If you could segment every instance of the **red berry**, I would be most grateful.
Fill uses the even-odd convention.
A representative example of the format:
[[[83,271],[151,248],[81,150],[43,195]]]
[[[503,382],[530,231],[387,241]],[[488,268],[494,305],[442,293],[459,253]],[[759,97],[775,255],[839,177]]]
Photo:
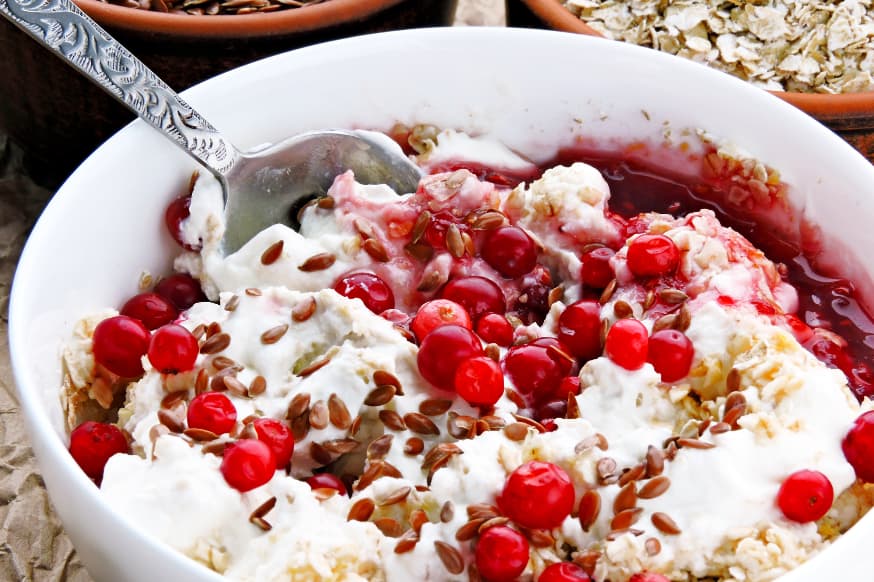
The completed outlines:
[[[454,224],[463,232],[469,228],[465,225],[460,223],[458,218],[449,210],[441,210],[433,213],[424,234],[424,238],[427,243],[436,249],[446,248],[446,233],[450,226]]]
[[[561,380],[553,396],[558,399],[567,400],[568,396],[580,394],[581,390],[579,376],[567,376]]]
[[[538,407],[535,412],[534,419],[543,423],[547,421],[553,421],[557,418],[565,418],[567,411],[567,399],[561,399],[559,400],[551,400],[546,402]],[[549,430],[555,430],[556,427]]]
[[[541,399],[553,393],[557,388],[562,379],[570,373],[573,364],[565,358],[551,354],[545,342],[540,342],[546,338],[541,338],[531,343],[512,347],[505,356],[504,363],[507,374],[517,389],[526,394],[531,394],[536,398]],[[558,345],[558,340],[551,338]],[[559,347],[563,352],[566,348]]]
[[[183,311],[189,308],[196,303],[207,300],[198,281],[192,277],[186,274],[175,274],[161,280],[154,288],[154,292],[170,301],[179,311]]]
[[[504,393],[504,377],[499,364],[487,356],[466,359],[460,363],[454,377],[454,386],[457,393],[465,400],[472,405],[479,406],[490,406],[496,403]]]
[[[168,324],[160,328],[153,333],[148,350],[148,356],[149,360],[156,370],[164,374],[175,374],[193,369],[199,353],[199,347],[198,342],[194,335],[185,328],[176,324]]]
[[[445,299],[436,299],[424,303],[419,308],[411,323],[411,329],[420,341],[429,333],[439,326],[450,324],[458,325],[471,330],[472,325],[471,318],[463,306],[453,301]]]
[[[458,325],[451,324],[439,327],[427,335],[421,342],[417,358],[417,362],[420,373],[427,381],[439,388],[449,389],[453,388],[456,371],[464,360],[484,355],[483,349],[479,339],[468,329]]]
[[[594,289],[604,289],[615,276],[610,260],[615,254],[609,247],[600,247],[591,250],[583,254],[581,258],[582,263],[580,277],[583,284]]]
[[[129,453],[130,451],[128,443],[123,433],[116,425],[87,421],[78,426],[71,432],[69,451],[76,462],[88,476],[99,484],[102,479],[105,466],[110,457],[117,453]]]
[[[597,301],[589,300],[582,300],[569,305],[561,314],[558,321],[558,339],[569,349],[571,354],[584,360],[589,360],[601,355],[601,332],[600,305]]]
[[[591,582],[591,577],[579,566],[572,562],[560,562],[551,565],[544,569],[538,578],[538,582]]]
[[[674,242],[665,235],[655,234],[644,234],[637,237],[630,243],[627,253],[627,266],[636,277],[657,277],[672,274],[676,269],[679,263],[679,250]]]
[[[218,435],[230,432],[234,427],[237,417],[237,412],[234,405],[227,396],[218,392],[205,392],[194,397],[188,406],[187,419],[189,428],[203,429]]]
[[[505,226],[494,230],[484,241],[481,253],[483,259],[492,267],[505,277],[512,278],[519,277],[531,271],[536,264],[537,254],[536,246],[530,237],[520,228],[513,226]]]
[[[334,284],[334,290],[341,295],[351,299],[360,299],[369,310],[377,314],[395,307],[395,300],[392,290],[385,281],[375,274],[366,272],[360,272],[343,276]]]
[[[645,572],[640,572],[632,575],[628,582],[671,582],[668,578],[663,575],[655,573]]]
[[[343,495],[347,495],[347,490],[342,480],[330,473],[318,473],[307,479],[307,483],[310,485],[311,489],[334,489]]]
[[[537,461],[528,461],[513,471],[507,479],[499,499],[499,506],[508,517],[521,526],[534,529],[551,529],[559,526],[570,514],[573,508],[575,496],[574,488],[568,475],[562,468],[552,463]]]
[[[843,440],[842,447],[845,457],[855,470],[856,476],[862,481],[868,483],[874,483],[874,411],[868,411],[859,416]]]
[[[470,276],[453,279],[442,288],[440,295],[442,298],[451,300],[463,306],[475,321],[484,314],[491,313],[504,313],[506,309],[506,304],[503,292],[497,284],[486,278],[478,276]]]
[[[642,367],[647,361],[648,333],[645,325],[636,319],[628,318],[615,322],[608,332],[606,337],[604,351],[608,358],[618,365],[629,370],[636,370]]]
[[[153,330],[171,322],[177,317],[178,313],[175,307],[165,298],[155,293],[140,293],[127,301],[120,311],[121,315],[125,315],[140,320],[147,329]]]
[[[254,439],[240,439],[225,448],[220,468],[222,474],[229,485],[241,492],[246,492],[263,485],[270,481],[276,470],[276,462],[270,448],[265,442]]]
[[[149,347],[150,337],[149,332],[139,320],[123,315],[106,318],[98,324],[94,331],[92,349],[95,361],[116,375],[127,378],[139,377],[143,372],[141,357],[145,355]]]
[[[259,440],[263,441],[269,446],[273,453],[277,469],[281,470],[288,466],[294,450],[295,441],[290,429],[283,423],[277,420],[270,418],[258,418],[253,421],[253,426]]]
[[[823,517],[831,507],[834,497],[833,487],[827,477],[819,471],[800,470],[787,477],[780,487],[777,497],[777,504],[787,519],[803,523],[815,521]]]
[[[648,341],[647,359],[661,376],[663,382],[675,382],[687,376],[691,367],[694,354],[693,344],[685,334],[677,330],[669,329],[663,329],[652,334]]]
[[[514,331],[512,326],[505,316],[495,313],[487,313],[478,319],[476,325],[476,332],[486,343],[494,343],[502,347],[506,347],[512,344],[514,337]]]
[[[508,582],[516,579],[526,568],[529,558],[529,544],[525,537],[517,531],[506,526],[497,526],[486,529],[480,537],[476,545],[475,560],[479,574],[489,582]]]
[[[190,251],[198,252],[202,245],[193,246],[186,243],[182,237],[182,232],[181,223],[190,216],[190,210],[191,196],[189,195],[177,198],[169,204],[165,212],[165,224],[173,239],[182,247]]]

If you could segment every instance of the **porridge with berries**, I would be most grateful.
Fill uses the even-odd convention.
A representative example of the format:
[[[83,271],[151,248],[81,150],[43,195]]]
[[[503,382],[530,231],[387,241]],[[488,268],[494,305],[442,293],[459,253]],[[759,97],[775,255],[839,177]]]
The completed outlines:
[[[685,183],[615,156],[575,152],[544,170],[485,138],[417,129],[405,136],[425,174],[414,194],[358,184],[350,172],[337,177],[327,195],[302,210],[300,232],[275,224],[229,257],[218,252],[223,228],[221,191],[204,176],[166,210],[167,227],[181,248],[172,273],[119,307],[83,317],[63,354],[71,455],[98,485],[108,504],[144,531],[232,580],[506,580],[626,582],[773,580],[819,552],[862,517],[874,501],[874,412],[867,398],[874,386],[863,330],[868,322],[848,282],[818,274],[804,255],[763,230],[749,229],[758,246],[727,225],[743,226],[751,212],[781,206],[785,187],[772,169],[713,149],[700,159],[708,177]]]

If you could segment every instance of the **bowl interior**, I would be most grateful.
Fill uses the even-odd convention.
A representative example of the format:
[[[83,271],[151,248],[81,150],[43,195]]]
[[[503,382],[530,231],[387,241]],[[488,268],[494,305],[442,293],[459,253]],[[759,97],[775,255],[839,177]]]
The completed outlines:
[[[874,215],[874,169],[843,141],[803,114],[770,95],[711,69],[649,50],[580,35],[512,29],[435,29],[388,33],[346,40],[294,51],[227,73],[185,92],[185,98],[243,149],[307,130],[340,127],[390,128],[394,123],[426,123],[492,135],[535,160],[545,160],[577,138],[663,141],[667,126],[676,137],[701,129],[737,145],[779,171],[790,189],[797,229],[803,217],[813,218],[826,235],[826,257],[854,256],[852,276],[864,289],[870,289],[874,267],[863,253],[874,245],[874,233],[866,217]],[[183,191],[196,165],[143,123],[134,122],[102,146],[73,174],[53,199],[31,235],[16,272],[10,308],[10,341],[15,377],[34,446],[54,502],[90,572],[98,579],[214,578],[214,574],[129,529],[122,516],[112,515],[101,503],[96,489],[77,469],[66,451],[58,393],[60,384],[59,349],[78,317],[117,304],[136,291],[141,273],[167,273],[175,250],[161,227],[164,206]],[[862,542],[874,534],[874,518],[866,518],[828,551],[786,577],[786,581],[841,575],[846,579],[865,579],[874,564],[873,553],[859,551]],[[106,525],[97,536],[91,526],[97,519]]]

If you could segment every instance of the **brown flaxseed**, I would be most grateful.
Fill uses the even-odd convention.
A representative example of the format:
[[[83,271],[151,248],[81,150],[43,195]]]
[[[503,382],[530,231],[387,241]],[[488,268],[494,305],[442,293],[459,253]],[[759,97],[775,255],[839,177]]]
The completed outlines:
[[[330,358],[327,357],[320,360],[314,362],[308,366],[296,373],[301,377],[306,377],[312,374],[328,364],[330,362]]]
[[[662,512],[656,512],[651,515],[651,520],[653,524],[661,533],[669,535],[678,535],[682,530],[677,525],[675,521],[666,514]]]
[[[364,240],[362,247],[369,256],[374,260],[378,262],[388,262],[390,258],[384,245],[376,238],[369,238]]]
[[[441,508],[440,517],[440,521],[443,523],[447,523],[451,522],[454,516],[454,507],[453,503],[448,499]]]
[[[336,393],[332,393],[328,399],[327,404],[329,420],[332,425],[342,430],[348,429],[351,425],[352,420],[351,415],[345,403]]]
[[[417,455],[421,453],[424,449],[424,442],[421,438],[417,437],[410,437],[406,442],[404,448],[404,453],[410,455]]]
[[[295,305],[291,312],[292,320],[299,323],[307,321],[315,312],[317,305],[316,298],[311,296]]]
[[[408,429],[415,433],[425,435],[440,435],[440,430],[433,421],[422,413],[412,412],[404,415],[403,419]]]
[[[408,486],[402,486],[389,494],[378,502],[378,506],[383,507],[394,505],[405,501],[412,491],[412,487]]]
[[[383,517],[373,521],[374,525],[387,537],[396,538],[401,536],[403,532],[403,527],[399,521],[389,517]]]
[[[380,420],[389,430],[402,431],[408,429],[402,417],[395,410],[384,409],[379,411],[378,415]]]
[[[389,434],[384,434],[372,441],[367,448],[367,459],[370,461],[380,460],[385,458],[390,451],[393,441],[393,435]]]
[[[601,506],[601,496],[595,489],[589,489],[582,496],[578,508],[578,518],[583,530],[587,533],[595,522],[600,512]]]
[[[646,455],[646,473],[648,477],[652,477],[660,475],[663,471],[665,458],[662,450],[652,445],[649,444]]]
[[[364,497],[356,501],[349,510],[347,517],[347,521],[368,521],[375,509],[375,504],[372,499]]]
[[[663,494],[670,486],[670,479],[666,476],[660,475],[652,478],[642,485],[638,493],[638,497],[642,499],[650,499],[655,498]]]
[[[364,404],[368,406],[383,406],[392,400],[396,392],[396,388],[392,385],[386,384],[379,385],[368,393],[364,400]]]
[[[656,538],[649,538],[645,540],[644,545],[645,550],[648,556],[653,556],[658,555],[661,551],[661,545],[660,541]]]
[[[436,540],[434,544],[436,552],[441,561],[448,572],[453,575],[461,574],[465,568],[465,562],[460,552],[454,547],[442,541]]]
[[[504,429],[504,433],[507,438],[513,441],[522,441],[527,437],[529,429],[528,425],[518,422],[507,425]]]
[[[447,412],[452,407],[452,400],[439,398],[431,398],[424,400],[420,403],[418,408],[420,413],[429,416],[438,416]]]
[[[431,221],[431,214],[428,210],[423,210],[416,219],[411,231],[411,243],[415,244],[419,242],[423,236]]]
[[[229,334],[220,332],[207,338],[200,346],[200,352],[203,354],[216,354],[226,349],[230,345],[231,339]]]
[[[336,256],[331,253],[320,253],[310,257],[297,267],[298,269],[305,272],[311,272],[323,270],[330,268],[336,262]]]
[[[284,240],[279,240],[270,245],[262,254],[260,258],[261,264],[266,266],[274,263],[281,257],[284,246]]]

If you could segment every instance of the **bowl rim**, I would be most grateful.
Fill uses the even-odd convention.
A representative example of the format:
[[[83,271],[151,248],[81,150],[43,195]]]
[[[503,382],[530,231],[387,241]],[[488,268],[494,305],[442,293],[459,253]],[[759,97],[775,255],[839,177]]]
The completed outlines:
[[[774,95],[812,115],[822,118],[834,118],[868,116],[874,113],[874,91],[840,94],[806,93],[783,91],[768,91]],[[564,7],[562,3],[555,0],[521,0],[535,16],[550,27],[561,31],[602,37],[602,35]]]
[[[271,12],[240,15],[202,15],[174,14],[117,5],[99,0],[73,0],[78,6],[101,25],[139,32],[197,38],[248,38],[256,35],[268,37],[294,33],[308,32],[358,21],[402,3],[407,0],[329,0],[310,6]]]

